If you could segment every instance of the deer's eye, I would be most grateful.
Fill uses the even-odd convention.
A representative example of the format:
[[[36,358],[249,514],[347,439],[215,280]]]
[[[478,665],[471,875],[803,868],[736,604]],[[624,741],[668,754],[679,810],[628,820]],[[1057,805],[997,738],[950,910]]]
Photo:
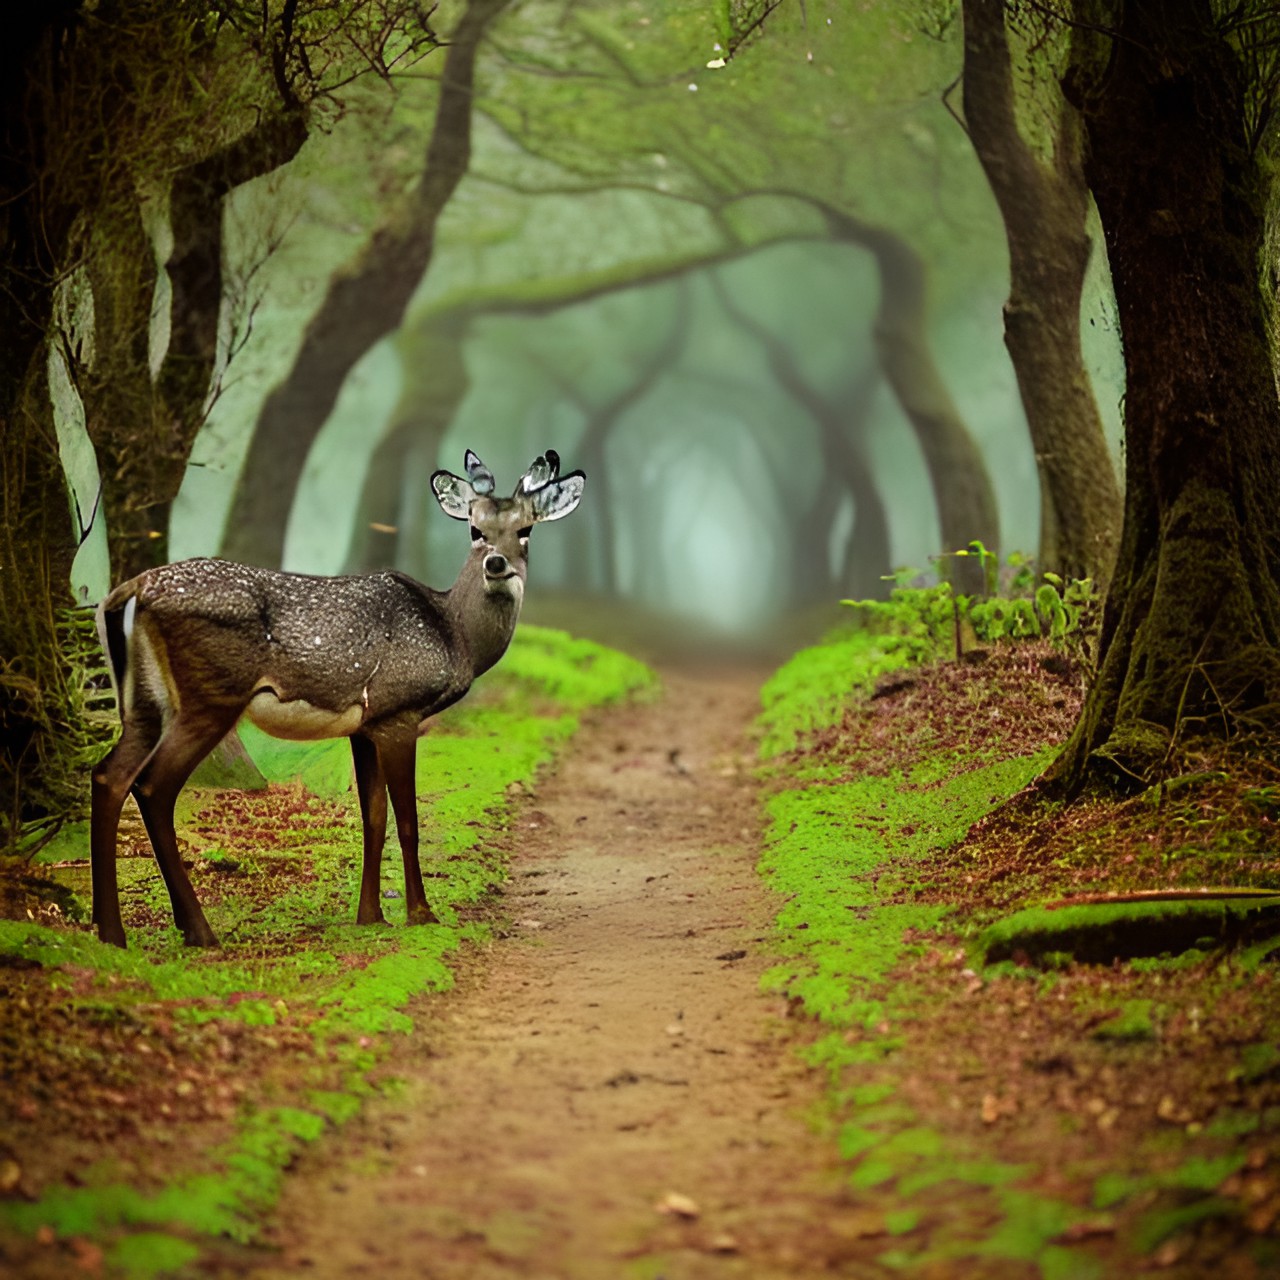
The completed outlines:
[[[518,530],[518,536],[519,540],[527,542],[531,533],[531,526],[529,526]]]
[[[483,541],[484,536],[479,528],[471,524],[470,530],[472,542]]]

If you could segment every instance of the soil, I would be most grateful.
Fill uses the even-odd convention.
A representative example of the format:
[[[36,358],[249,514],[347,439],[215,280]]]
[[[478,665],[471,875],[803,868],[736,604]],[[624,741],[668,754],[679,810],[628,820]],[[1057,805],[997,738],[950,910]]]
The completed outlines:
[[[814,1128],[822,1082],[794,1053],[808,1029],[786,1018],[786,1004],[760,995],[758,981],[770,958],[760,948],[774,904],[754,872],[759,834],[747,732],[764,672],[667,674],[661,701],[606,713],[584,730],[564,764],[521,811],[513,833],[512,875],[504,899],[511,930],[475,962],[392,1066],[404,1087],[298,1165],[268,1237],[280,1253],[258,1273],[398,1277],[595,1277],[626,1274],[733,1277],[826,1275],[849,1254],[836,1222],[847,1198],[833,1143]]]

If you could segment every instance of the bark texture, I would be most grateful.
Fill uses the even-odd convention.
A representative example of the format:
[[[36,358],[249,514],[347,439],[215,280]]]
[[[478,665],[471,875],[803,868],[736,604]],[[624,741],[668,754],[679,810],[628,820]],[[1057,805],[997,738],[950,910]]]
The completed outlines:
[[[355,260],[332,279],[319,310],[309,324],[289,375],[265,401],[244,464],[223,541],[223,553],[232,559],[268,566],[280,566],[289,511],[280,495],[294,493],[312,440],[331,412],[348,372],[376,343],[397,328],[433,257],[436,221],[470,165],[471,121],[475,62],[484,31],[510,0],[470,0],[451,37],[443,68],[440,95],[421,180]]]
[[[53,144],[49,105],[74,45],[79,0],[62,0],[45,6],[23,7],[8,20],[0,58],[0,197],[4,251],[0,258],[0,525],[0,852],[13,852],[25,823],[59,821],[78,800],[81,692],[66,656],[65,620],[72,602],[69,579],[76,546],[47,383],[47,335],[52,328],[57,271],[63,262],[76,211],[49,180]]]
[[[1103,74],[1084,61],[1076,62],[1065,86],[1081,107],[1088,138],[1086,169],[1106,234],[1126,354],[1127,487],[1124,524],[1113,587],[1104,613],[1101,667],[1076,731],[1051,776],[1071,790],[1098,773],[1138,786],[1156,777],[1181,740],[1203,732],[1273,745],[1280,688],[1280,420],[1268,341],[1262,262],[1268,182],[1264,161],[1247,145],[1247,68],[1217,28],[1208,2],[1160,6],[1131,2],[1124,5]]]
[[[1005,340],[1018,383],[1041,479],[1042,512],[1039,560],[1042,567],[1066,576],[1108,582],[1118,545],[1122,503],[1094,394],[1083,360],[1080,339],[1081,296],[1091,248],[1086,228],[1090,197],[1083,167],[1081,124],[1077,113],[1065,104],[1056,122],[1053,160],[1044,163],[1023,140],[1016,120],[1013,78],[1005,18],[1006,0],[964,0],[964,112],[967,129],[1002,214],[1009,248],[1011,288],[1004,310]]]

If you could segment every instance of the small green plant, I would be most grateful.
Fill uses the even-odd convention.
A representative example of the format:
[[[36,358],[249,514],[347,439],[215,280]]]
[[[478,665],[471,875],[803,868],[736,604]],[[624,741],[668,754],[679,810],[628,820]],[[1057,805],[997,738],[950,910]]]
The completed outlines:
[[[962,654],[966,628],[979,644],[1044,638],[1070,655],[1091,678],[1094,668],[1092,641],[1099,614],[1099,597],[1091,579],[1066,579],[1047,571],[1038,587],[1030,558],[1017,552],[1008,557],[1003,570],[994,554],[976,539],[968,548],[936,559],[935,566],[941,580],[932,585],[921,585],[921,575],[913,569],[902,569],[884,579],[895,583],[888,601],[846,600],[841,602],[857,611],[859,625],[875,633],[897,637],[899,651],[908,662],[926,661],[940,656],[952,643],[957,657]],[[946,573],[948,563],[958,556],[980,557],[986,591],[981,595],[955,593]]]
[[[955,624],[954,601],[949,583],[942,582],[932,585],[918,585],[919,574],[909,569],[899,571],[885,580],[895,582],[888,601],[847,599],[840,602],[855,611],[857,625],[861,629],[889,641],[905,665],[929,661],[941,655],[953,640]]]

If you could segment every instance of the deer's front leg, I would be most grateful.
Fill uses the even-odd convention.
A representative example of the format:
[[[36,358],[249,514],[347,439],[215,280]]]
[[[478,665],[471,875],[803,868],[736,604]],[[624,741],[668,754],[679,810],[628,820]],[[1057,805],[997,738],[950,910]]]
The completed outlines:
[[[385,838],[387,814],[387,785],[377,749],[372,741],[359,733],[350,738],[362,819],[363,855],[360,896],[357,917],[357,924],[385,923],[380,897],[380,867]]]
[[[407,921],[412,924],[439,923],[426,899],[418,854],[419,837],[415,775],[416,737],[395,741],[381,746],[380,755],[395,816],[404,865]]]

